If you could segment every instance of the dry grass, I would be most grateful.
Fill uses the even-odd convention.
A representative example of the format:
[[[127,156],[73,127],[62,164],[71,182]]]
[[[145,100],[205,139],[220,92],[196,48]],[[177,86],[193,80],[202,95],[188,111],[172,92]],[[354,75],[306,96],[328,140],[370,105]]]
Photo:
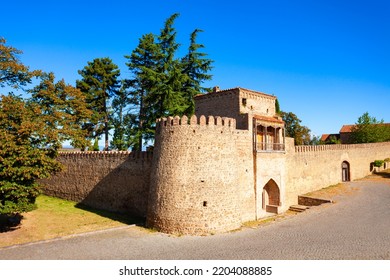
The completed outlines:
[[[305,196],[326,199],[333,199],[338,196],[341,195],[346,195],[354,193],[354,192],[358,188],[351,187],[351,186],[347,184],[339,183],[340,184],[332,185],[330,186],[316,191],[305,194]]]
[[[267,225],[274,222],[289,218],[290,217],[297,215],[298,213],[293,211],[287,210],[287,211],[281,214],[276,215],[272,216],[257,220],[245,222],[242,226],[242,228],[258,228],[256,227]]]
[[[92,210],[84,207],[82,209],[77,206],[77,203],[47,196],[42,195],[37,198],[37,209],[23,215],[23,219],[20,228],[11,231],[0,233],[0,247],[8,246],[25,243],[55,238],[75,234],[123,226],[137,222],[123,215],[114,214],[109,212]]]

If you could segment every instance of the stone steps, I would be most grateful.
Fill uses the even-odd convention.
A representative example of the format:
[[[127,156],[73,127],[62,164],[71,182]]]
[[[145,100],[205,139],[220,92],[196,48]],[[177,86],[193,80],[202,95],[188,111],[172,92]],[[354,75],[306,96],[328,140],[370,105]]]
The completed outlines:
[[[289,207],[289,210],[292,211],[299,212],[303,212],[311,207],[308,206],[300,205],[293,205]]]

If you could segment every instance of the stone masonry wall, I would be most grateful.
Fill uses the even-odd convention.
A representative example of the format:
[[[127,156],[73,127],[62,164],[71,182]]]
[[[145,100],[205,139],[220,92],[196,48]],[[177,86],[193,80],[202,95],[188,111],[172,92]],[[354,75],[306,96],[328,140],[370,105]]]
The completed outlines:
[[[240,113],[243,114],[245,113],[254,115],[267,116],[274,117],[276,113],[275,106],[276,97],[266,94],[264,94],[245,89],[240,88]],[[243,99],[246,99],[246,104],[243,104]]]
[[[200,95],[195,97],[195,114],[199,117],[203,115],[207,117],[210,116],[216,116],[232,118],[236,119],[237,123],[237,128],[240,128],[240,111],[239,95],[238,89],[234,89],[230,91],[225,91],[215,92],[210,94],[204,95]]]
[[[146,213],[149,188],[150,170],[152,162],[152,154],[145,152],[73,152],[69,153],[60,153],[59,160],[64,166],[64,170],[48,179],[39,181],[44,187],[44,193],[48,195],[79,202],[85,205],[93,207],[97,209],[102,209],[117,212],[128,213],[135,216],[145,217]]]
[[[350,179],[354,180],[365,177],[371,173],[371,163],[375,160],[382,160],[390,157],[390,141],[383,143],[365,144],[343,145],[302,146],[297,146],[287,153],[286,164],[286,203],[290,205],[297,204],[297,199],[298,195],[303,194],[342,182],[342,162],[347,161],[350,166]]]
[[[239,88],[234,88],[227,90],[219,91],[204,95],[199,95],[195,97],[195,113],[198,117],[202,115],[209,116],[216,116],[227,117],[236,119],[236,123],[237,129],[246,129],[251,128],[250,123],[248,123],[248,115],[256,115],[269,116],[273,117],[275,114],[275,103],[276,97],[270,95],[252,91],[247,89]]]
[[[238,180],[239,176],[237,160],[238,156],[235,139],[236,135],[235,120],[227,118],[201,117],[192,116],[189,121],[187,117],[162,119],[157,125],[156,138],[154,150],[155,159],[152,167],[150,195],[147,220],[147,225],[165,233],[198,235],[223,232],[241,227],[241,218],[239,190],[240,186]]]

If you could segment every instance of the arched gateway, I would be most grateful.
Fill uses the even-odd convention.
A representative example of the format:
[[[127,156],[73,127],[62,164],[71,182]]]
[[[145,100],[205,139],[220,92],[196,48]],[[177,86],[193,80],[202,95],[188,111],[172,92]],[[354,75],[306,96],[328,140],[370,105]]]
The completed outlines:
[[[266,212],[278,214],[278,207],[281,205],[280,200],[280,191],[278,186],[274,180],[270,179],[264,187],[263,189],[262,198],[262,208],[266,210]]]

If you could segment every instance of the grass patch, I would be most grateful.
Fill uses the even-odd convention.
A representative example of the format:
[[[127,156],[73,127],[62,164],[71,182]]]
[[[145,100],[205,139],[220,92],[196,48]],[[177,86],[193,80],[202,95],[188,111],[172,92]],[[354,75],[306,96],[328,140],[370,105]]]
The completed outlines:
[[[261,219],[257,220],[250,221],[243,223],[242,227],[247,228],[256,228],[260,226],[266,225],[270,223],[288,218],[291,216],[293,216],[297,215],[297,213],[293,211],[287,210],[286,212]]]
[[[346,184],[340,183],[338,184],[332,185],[319,190],[315,191],[305,194],[305,196],[317,198],[327,199],[331,199],[339,195],[349,194],[353,193],[354,189]]]
[[[127,216],[106,211],[92,209],[84,206],[80,206],[75,202],[65,200],[42,195],[36,199],[37,209],[33,211],[23,214],[23,217],[20,228],[12,231],[0,233],[0,247],[8,246],[25,243],[55,238],[75,234],[123,226],[140,222],[140,220],[132,219]]]
[[[276,220],[276,216],[274,217],[270,217],[258,220],[249,221],[244,223],[243,226],[243,227],[256,228],[261,225],[268,224],[266,223],[274,222]]]

